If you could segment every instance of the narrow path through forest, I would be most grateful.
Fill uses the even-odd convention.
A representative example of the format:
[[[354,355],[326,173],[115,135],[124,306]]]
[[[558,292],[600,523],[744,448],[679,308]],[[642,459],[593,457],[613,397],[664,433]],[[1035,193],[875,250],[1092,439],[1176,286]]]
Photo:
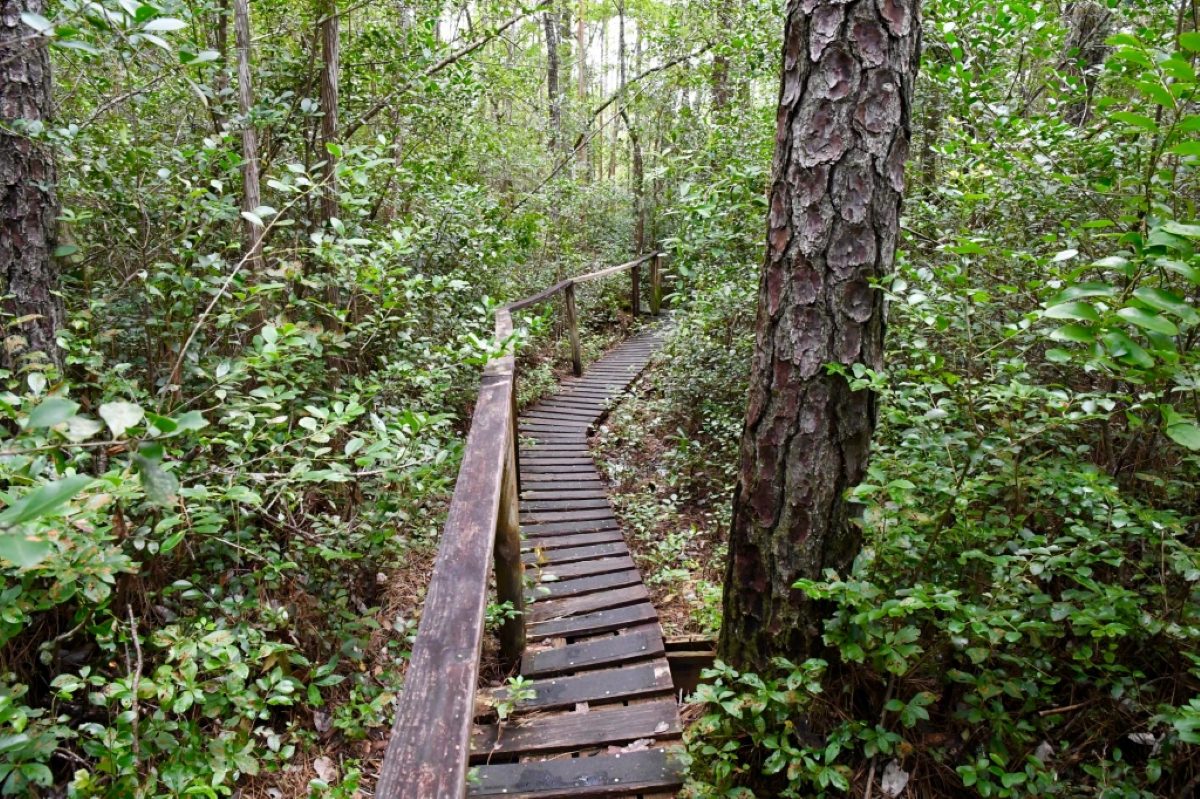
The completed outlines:
[[[654,328],[613,349],[579,378],[564,382],[559,391],[535,404],[519,417],[520,519],[525,542],[523,556],[532,586],[527,595],[526,630],[528,644],[519,670],[531,687],[510,698],[504,688],[494,692],[493,701],[509,701],[516,712],[502,724],[477,725],[472,740],[472,760],[477,766],[469,791],[471,796],[547,797],[584,796],[667,797],[682,784],[682,770],[673,754],[681,735],[679,712],[658,617],[622,535],[588,446],[588,435],[643,369],[661,344],[661,329]]]

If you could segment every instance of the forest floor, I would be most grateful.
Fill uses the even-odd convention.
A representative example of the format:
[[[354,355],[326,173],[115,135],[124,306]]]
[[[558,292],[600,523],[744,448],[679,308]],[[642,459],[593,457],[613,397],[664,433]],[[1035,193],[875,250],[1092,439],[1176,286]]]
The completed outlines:
[[[663,435],[665,411],[668,405],[656,380],[653,362],[621,404],[615,407],[592,440],[593,450],[610,487],[609,495],[628,544],[652,594],[666,637],[715,638],[719,628],[722,570],[726,534],[725,509],[730,505],[725,491],[703,494],[685,489],[676,472],[678,443],[673,436]]]

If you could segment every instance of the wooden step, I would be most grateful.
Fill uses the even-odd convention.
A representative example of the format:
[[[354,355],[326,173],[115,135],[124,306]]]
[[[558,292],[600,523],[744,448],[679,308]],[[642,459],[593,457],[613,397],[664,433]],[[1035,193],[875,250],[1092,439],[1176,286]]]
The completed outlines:
[[[670,665],[666,659],[660,657],[650,661],[606,669],[588,671],[578,675],[538,679],[530,685],[534,696],[515,702],[516,712],[542,711],[573,707],[582,702],[598,705],[654,695],[672,694],[673,688]],[[492,701],[505,701],[508,689],[502,688],[491,692]]]
[[[596,635],[643,623],[658,623],[658,617],[655,608],[647,602],[641,603],[564,618],[527,624],[527,640],[533,641],[554,637],[563,637]]]
[[[654,624],[624,632],[620,634],[545,650],[528,652],[522,657],[521,672],[524,676],[537,678],[608,666],[660,656],[665,652],[662,638],[658,625]]]
[[[468,797],[505,797],[509,799],[570,799],[592,797],[632,796],[649,791],[664,791],[671,794],[682,785],[685,769],[673,750],[652,750],[510,764],[480,765],[475,771],[476,779],[468,786]]]
[[[539,601],[526,608],[526,622],[547,621],[636,603],[649,600],[649,593],[644,584],[638,584],[594,594]]]
[[[500,725],[475,725],[471,739],[472,757],[482,759],[498,754],[562,751],[597,746],[629,743],[641,739],[670,740],[682,734],[677,705],[673,698],[625,706],[603,707],[588,711],[541,716]]]

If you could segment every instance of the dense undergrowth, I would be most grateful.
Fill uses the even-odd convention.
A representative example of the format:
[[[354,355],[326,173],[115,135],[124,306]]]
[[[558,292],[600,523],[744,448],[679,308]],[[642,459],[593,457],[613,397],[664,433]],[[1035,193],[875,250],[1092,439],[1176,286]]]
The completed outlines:
[[[1022,4],[965,15],[957,3],[926,4],[927,34],[905,220],[906,242],[895,278],[883,287],[890,298],[887,371],[855,370],[846,377],[884,400],[868,480],[856,489],[867,544],[851,572],[796,586],[825,607],[823,651],[765,674],[743,674],[719,663],[694,698],[701,717],[688,733],[692,770],[687,796],[833,796],[837,795],[1190,797],[1200,785],[1200,454],[1196,224],[1194,65],[1200,44],[1189,16],[1163,6],[1115,7],[1102,60],[1082,80],[1069,53],[1058,67],[1044,66],[1070,31],[1050,7]],[[614,420],[612,474],[629,488],[620,502],[627,525],[653,532],[640,557],[650,582],[694,586],[712,580],[712,565],[687,553],[720,552],[728,521],[686,524],[732,488],[743,410],[760,242],[764,165],[771,143],[751,120],[734,118],[710,132],[709,167],[694,195],[681,197],[678,265],[694,277],[681,299],[676,333],[642,412]],[[668,477],[637,469],[637,441],[658,441]],[[656,563],[652,553],[674,541],[682,552]],[[729,162],[729,141],[758,142]],[[1085,120],[1068,115],[1086,101]]]
[[[312,23],[310,8],[256,4],[256,24],[275,38],[257,78],[253,120],[264,136],[264,205],[251,215],[266,245],[261,269],[242,256],[240,117],[203,23],[228,14],[228,6],[108,9],[99,17],[67,2],[47,11],[67,44],[52,51],[59,80],[78,84],[59,96],[58,126],[29,132],[57,155],[62,212],[59,251],[69,323],[60,335],[63,370],[32,357],[0,376],[0,788],[4,795],[103,796],[353,795],[372,781],[403,674],[482,365],[494,353],[492,307],[595,265],[627,260],[631,244],[628,188],[613,181],[574,186],[568,175],[535,192],[558,158],[536,124],[517,137],[505,124],[474,126],[463,112],[483,102],[490,77],[508,73],[505,65],[465,62],[395,103],[404,116],[336,150],[339,219],[316,222],[325,161],[309,145],[321,115],[307,97],[315,73],[298,33]],[[388,53],[395,82],[416,74],[455,46],[436,33],[442,4],[409,4],[406,29],[369,14],[342,50],[348,64]],[[527,314],[519,335],[532,398],[563,361],[551,322]],[[620,332],[618,287],[580,293],[588,358]],[[346,106],[353,112],[379,90],[348,76]],[[494,156],[498,149],[522,159],[519,173]],[[575,225],[584,212],[605,224]]]

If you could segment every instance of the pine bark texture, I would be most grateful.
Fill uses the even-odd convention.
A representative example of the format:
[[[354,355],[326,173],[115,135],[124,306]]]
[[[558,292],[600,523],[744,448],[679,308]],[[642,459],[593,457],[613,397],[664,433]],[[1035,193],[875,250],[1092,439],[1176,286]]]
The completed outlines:
[[[52,92],[50,60],[45,38],[34,37],[34,31],[20,20],[23,12],[45,15],[45,0],[0,0],[0,269],[2,300],[3,345],[0,349],[0,367],[19,368],[27,356],[39,353],[51,363],[61,366],[61,356],[55,341],[56,332],[63,326],[65,313],[61,297],[56,294],[59,273],[53,258],[57,209],[53,154],[49,147],[22,134],[21,127],[28,123],[48,124],[51,114]]]
[[[915,0],[789,0],[787,14],[765,264],[760,281],[755,353],[734,505],[720,647],[721,656],[739,668],[764,669],[774,656],[803,657],[817,650],[821,613],[792,586],[800,578],[819,578],[827,567],[846,573],[861,545],[861,533],[845,493],[863,479],[876,418],[876,398],[869,390],[852,391],[846,379],[827,371],[826,364],[882,366],[885,325],[884,297],[870,282],[892,272],[910,136],[910,103],[919,55],[919,3]]]

